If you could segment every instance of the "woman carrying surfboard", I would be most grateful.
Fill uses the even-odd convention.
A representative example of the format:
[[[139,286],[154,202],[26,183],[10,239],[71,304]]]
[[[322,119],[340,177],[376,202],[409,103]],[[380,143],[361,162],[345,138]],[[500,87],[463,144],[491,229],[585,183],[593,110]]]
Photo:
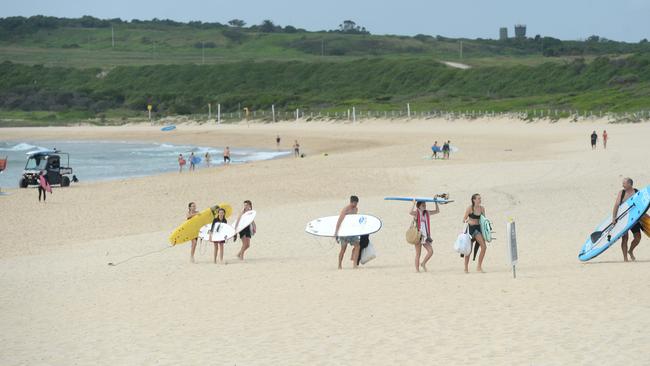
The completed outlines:
[[[242,242],[242,246],[237,256],[240,260],[244,260],[244,255],[246,251],[250,248],[250,241],[252,237],[256,232],[256,225],[254,221],[252,223],[238,233],[240,237]],[[243,214],[247,212],[252,210],[252,203],[249,199],[244,201],[244,206],[239,216],[235,225],[235,229],[239,226],[239,222]],[[235,235],[234,240],[237,240],[237,235]]]
[[[227,223],[227,220],[225,216],[226,212],[224,208],[219,208],[217,215],[214,219],[212,223],[210,228],[210,232],[209,241],[214,242],[214,260],[213,260],[216,265],[217,261],[217,257],[219,253],[219,263],[224,264],[223,256],[224,254],[224,247],[225,241],[213,241],[213,236],[212,234],[215,226],[219,223]]]
[[[43,200],[44,204],[46,200],[46,192],[52,193],[52,191],[44,171],[39,172],[39,183],[38,188],[39,198],[39,202],[41,202],[41,194],[42,192]]]
[[[197,215],[199,213],[196,209],[196,205],[193,201],[188,204],[188,211],[186,217],[187,220],[189,220],[193,217]],[[195,259],[194,257],[197,244],[197,238],[193,238],[191,242],[191,262],[195,264]]]
[[[483,272],[482,265],[487,247],[483,235],[480,220],[481,216],[486,216],[485,209],[481,204],[481,195],[477,193],[471,196],[471,206],[468,207],[465,212],[463,222],[469,224],[469,234],[473,240],[475,240],[480,246],[479,262],[477,266],[477,272]],[[468,267],[470,258],[470,255],[464,255],[464,269],[465,273],[469,273]]]
[[[434,215],[440,212],[438,204],[434,200],[435,210],[427,210],[425,201],[416,201],[414,198],[413,202],[413,206],[409,212],[411,216],[413,216],[417,223],[417,227],[420,233],[420,241],[415,244],[415,267],[417,272],[420,272],[420,266],[426,273],[427,269],[426,264],[429,261],[433,254],[431,234],[430,223],[430,215]],[[423,261],[420,264],[421,250],[423,246],[426,249],[427,253]]]

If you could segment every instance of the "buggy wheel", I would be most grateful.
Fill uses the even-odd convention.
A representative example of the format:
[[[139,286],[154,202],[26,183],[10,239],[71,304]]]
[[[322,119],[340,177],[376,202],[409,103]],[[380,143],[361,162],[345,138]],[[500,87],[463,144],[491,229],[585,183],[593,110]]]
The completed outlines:
[[[19,180],[19,188],[27,188],[28,186],[28,182],[26,178],[24,177]]]
[[[61,180],[61,187],[68,187],[70,185],[70,181],[69,177],[65,176],[63,176]]]

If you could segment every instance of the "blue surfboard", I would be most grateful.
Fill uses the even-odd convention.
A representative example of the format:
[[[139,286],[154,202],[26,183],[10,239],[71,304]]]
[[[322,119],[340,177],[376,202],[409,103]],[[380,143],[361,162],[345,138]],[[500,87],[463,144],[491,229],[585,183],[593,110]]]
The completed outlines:
[[[163,127],[162,126],[161,131],[171,131],[177,128],[176,127],[175,125],[170,125],[168,126]]]
[[[443,199],[445,198],[433,197],[403,197],[399,196],[401,197],[385,197],[384,200],[405,201],[412,202],[413,200],[425,202],[435,202],[441,204],[445,204],[449,203],[454,202],[453,200]]]
[[[587,261],[592,259],[601,254],[622,237],[631,227],[635,225],[648,209],[650,206],[650,186],[646,186],[620,205],[617,214],[618,219],[616,225],[611,226],[612,220],[611,214],[597,226],[596,231],[602,231],[602,234],[596,242],[592,242],[591,236],[587,238],[580,251],[578,257],[580,261]]]
[[[194,156],[191,161],[193,164],[198,165],[202,160],[202,158],[197,156]]]

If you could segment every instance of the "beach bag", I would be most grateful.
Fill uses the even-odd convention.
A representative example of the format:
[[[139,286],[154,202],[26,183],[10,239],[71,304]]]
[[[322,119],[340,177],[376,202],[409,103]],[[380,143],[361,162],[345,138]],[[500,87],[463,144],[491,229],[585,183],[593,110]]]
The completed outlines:
[[[362,250],[360,258],[360,263],[365,265],[368,262],[376,258],[376,251],[372,242],[369,242],[367,247]]]
[[[415,245],[416,244],[420,242],[420,233],[417,227],[417,224],[415,220],[413,220],[410,226],[406,232],[405,238],[406,238],[407,243]]]
[[[650,216],[647,214],[646,214],[642,216],[642,217],[639,221],[640,224],[643,232],[647,235],[646,236],[650,237]]]
[[[463,255],[467,255],[471,254],[472,248],[471,241],[471,237],[468,233],[468,226],[467,223],[464,227],[463,232],[459,234],[454,245],[454,250],[458,253]]]

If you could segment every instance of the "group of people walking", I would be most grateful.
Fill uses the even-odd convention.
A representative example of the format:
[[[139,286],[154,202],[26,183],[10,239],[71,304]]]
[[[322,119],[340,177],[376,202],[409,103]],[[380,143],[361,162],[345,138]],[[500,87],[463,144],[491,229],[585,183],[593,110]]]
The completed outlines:
[[[433,145],[431,146],[432,154],[431,159],[437,159],[439,158],[438,153],[442,153],[442,159],[446,160],[450,158],[451,147],[451,143],[449,139],[448,141],[444,142],[444,140],[442,146],[438,145],[438,141],[435,141]]]
[[[595,150],[597,146],[598,138],[599,138],[597,133],[594,129],[590,137],[591,145],[592,150]],[[606,130],[603,130],[602,134],[602,138],[603,148],[605,149],[607,148],[608,134]]]

